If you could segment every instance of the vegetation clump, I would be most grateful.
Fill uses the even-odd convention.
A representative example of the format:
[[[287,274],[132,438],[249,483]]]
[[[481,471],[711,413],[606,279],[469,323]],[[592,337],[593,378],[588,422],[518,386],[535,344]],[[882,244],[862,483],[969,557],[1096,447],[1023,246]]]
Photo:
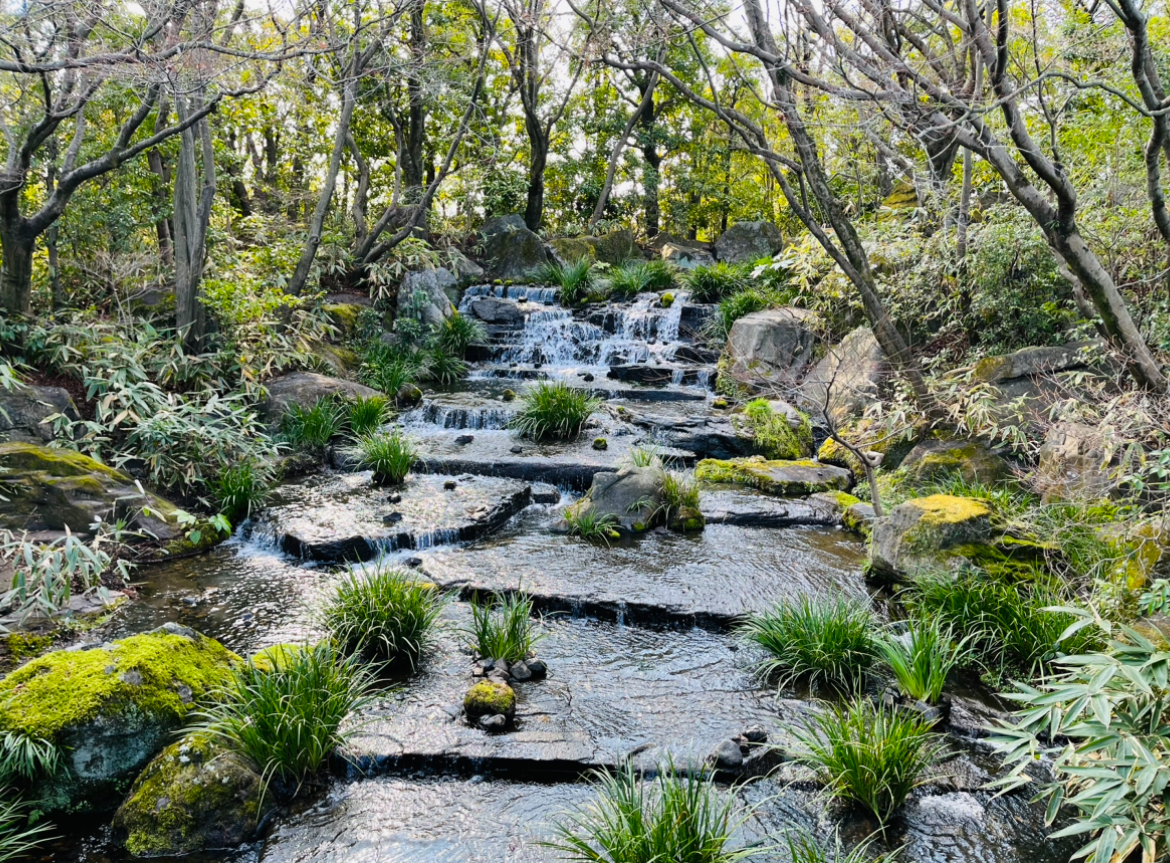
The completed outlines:
[[[474,599],[471,604],[472,624],[465,631],[473,651],[479,658],[504,660],[510,663],[520,661],[529,657],[535,644],[546,635],[533,621],[533,603],[531,598],[517,591],[503,594],[484,604]]]
[[[700,303],[715,303],[746,288],[748,283],[748,272],[743,268],[725,263],[719,263],[711,265],[695,267],[684,272],[682,278],[683,287],[687,290],[692,301]]]
[[[366,397],[358,396],[349,404],[348,428],[353,435],[359,437],[377,432],[381,427],[391,419],[392,413],[389,401],[385,396],[374,396]]]
[[[574,388],[562,381],[540,381],[526,389],[520,396],[521,406],[509,425],[522,436],[530,438],[538,442],[552,440],[570,440],[578,437],[587,420],[600,406],[601,402],[586,391]]]
[[[356,443],[362,467],[373,471],[374,484],[387,486],[400,484],[408,474],[417,459],[417,451],[411,441],[397,429],[389,433],[370,433],[359,437]]]
[[[901,691],[909,697],[928,704],[935,704],[940,700],[949,672],[962,663],[969,652],[967,644],[978,635],[972,631],[957,641],[952,629],[935,618],[912,620],[904,633],[884,633],[875,639],[878,651],[886,665],[893,674]]]
[[[281,420],[281,434],[284,440],[296,447],[303,448],[321,455],[327,446],[347,429],[348,411],[345,404],[340,400],[330,397],[322,397],[312,407],[307,409],[296,403],[292,404]]]
[[[570,306],[582,303],[598,284],[594,262],[585,257],[565,264],[554,262],[543,265],[536,275],[537,281],[557,286],[559,290],[559,300],[563,305]]]
[[[767,399],[761,398],[752,401],[745,405],[738,425],[753,437],[760,453],[769,459],[787,460],[804,459],[813,453],[813,438],[811,422],[806,414],[799,413],[797,417],[798,422],[795,428],[785,411],[775,411]]]

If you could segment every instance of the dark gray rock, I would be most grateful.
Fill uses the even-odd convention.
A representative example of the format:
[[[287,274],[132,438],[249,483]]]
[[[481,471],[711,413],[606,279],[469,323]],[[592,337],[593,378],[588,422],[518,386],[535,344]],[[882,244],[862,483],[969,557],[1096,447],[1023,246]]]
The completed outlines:
[[[742,769],[744,760],[739,744],[734,739],[726,739],[717,744],[708,759],[710,764],[717,770],[736,771]]]
[[[521,661],[514,664],[509,671],[510,675],[514,680],[522,682],[530,680],[533,676],[529,667],[525,661]]]
[[[60,415],[71,421],[79,421],[80,417],[68,391],[63,388],[23,385],[12,392],[0,390],[0,439],[35,443],[48,442],[54,439],[55,435],[51,424],[44,422],[51,416]]]
[[[547,667],[544,661],[538,658],[526,660],[526,664],[533,679],[544,679],[547,675]]]
[[[761,744],[767,742],[767,731],[761,726],[757,725],[749,728],[744,731],[743,736],[749,743],[756,744]]]
[[[308,410],[321,398],[336,396],[351,398],[359,396],[367,398],[380,395],[378,391],[360,384],[311,372],[294,372],[272,380],[265,385],[267,395],[260,408],[261,415],[270,423],[277,423],[294,404]]]
[[[463,435],[459,435],[455,440],[456,445],[466,445],[472,443],[474,440],[474,435],[468,434]]]
[[[770,258],[782,249],[784,244],[783,234],[772,222],[757,221],[753,222],[737,222],[715,241],[715,254],[719,261],[734,264],[743,264],[752,263],[763,258]]]
[[[671,243],[665,243],[660,250],[660,257],[664,261],[682,269],[691,269],[701,266],[712,266],[715,262],[715,257],[707,250]]]
[[[841,524],[841,516],[835,502],[814,495],[806,499],[787,499],[774,497],[750,490],[734,491],[717,489],[704,491],[701,500],[701,510],[708,524],[728,524],[755,527],[773,528],[803,525],[835,526]]]
[[[508,720],[503,714],[493,714],[479,717],[477,721],[479,726],[484,730],[490,732],[501,732],[506,729]]]
[[[514,302],[502,299],[489,297],[472,301],[470,306],[473,314],[478,318],[488,323],[504,326],[511,328],[523,326],[525,316]]]
[[[629,412],[625,414],[634,425],[648,430],[654,441],[662,445],[691,452],[698,458],[710,458],[725,459],[755,454],[756,450],[754,439],[741,435],[729,417],[709,416],[681,417]]]
[[[550,262],[551,256],[542,239],[526,227],[523,217],[516,215],[491,218],[480,229],[487,271],[496,279],[522,279],[531,275],[543,265]]]
[[[727,348],[731,373],[736,379],[748,384],[776,385],[785,386],[795,384],[811,363],[817,339],[815,332],[815,314],[807,310],[794,307],[783,307],[753,313],[740,318],[734,324],[728,337]]]

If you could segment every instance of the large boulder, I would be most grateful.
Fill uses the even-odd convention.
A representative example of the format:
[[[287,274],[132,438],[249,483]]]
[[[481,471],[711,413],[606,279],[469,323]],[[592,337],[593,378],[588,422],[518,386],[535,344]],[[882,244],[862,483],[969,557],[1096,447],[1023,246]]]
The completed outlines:
[[[773,223],[764,221],[736,222],[715,241],[715,254],[719,261],[731,264],[742,264],[751,263],[764,258],[770,258],[783,248],[784,242],[781,231]]]
[[[931,438],[916,444],[901,462],[901,466],[920,484],[941,480],[949,476],[957,476],[969,483],[992,485],[1009,477],[1012,473],[1009,464],[983,444],[975,440]]]
[[[32,790],[41,808],[53,811],[99,811],[113,808],[138,771],[163,747],[190,711],[230,681],[233,665],[239,658],[215,641],[174,623],[157,630],[88,649],[56,651],[35,659],[0,679],[0,730],[19,737],[46,741],[58,749],[61,765],[54,775],[39,779]]]
[[[921,440],[925,429],[925,423],[892,429],[888,428],[885,423],[863,416],[838,427],[837,433],[842,439],[865,452],[881,456],[875,462],[887,470],[896,470],[906,457]],[[818,461],[849,468],[859,477],[864,473],[864,468],[851,451],[829,436],[822,443],[817,452]]]
[[[620,264],[633,258],[641,257],[633,233],[628,228],[611,232],[602,236],[581,238],[593,249],[595,258],[599,261],[613,265]]]
[[[60,415],[72,421],[78,421],[80,417],[69,392],[63,388],[23,385],[12,391],[0,390],[0,437],[7,440],[38,443],[51,441],[56,437],[52,424],[44,422],[51,416]]]
[[[491,276],[500,279],[526,279],[543,265],[550,262],[551,257],[542,239],[536,234],[528,229],[523,218],[517,214],[489,219],[479,230],[484,261]]]
[[[1026,564],[1044,551],[1044,547],[1030,538],[1014,536],[1005,530],[992,506],[987,501],[942,494],[909,500],[893,508],[889,514],[873,523],[870,550],[871,572],[879,576],[897,579],[924,573],[953,570],[971,563],[1001,572]]]
[[[699,462],[695,469],[695,479],[706,482],[747,485],[773,495],[787,497],[800,497],[837,490],[845,491],[852,487],[854,475],[848,470],[807,459],[789,460],[767,460],[760,456],[724,460],[706,459]]]
[[[584,238],[580,237],[571,238],[570,237],[550,239],[549,244],[558,260],[563,264],[570,264],[583,259],[596,261],[596,248]]]
[[[260,408],[262,416],[270,423],[278,423],[283,416],[294,404],[306,409],[312,408],[321,398],[339,396],[348,398],[380,396],[378,391],[360,384],[311,372],[293,372],[272,380],[266,384],[267,395]]]
[[[456,290],[459,281],[451,271],[443,267],[436,267],[406,273],[399,287],[397,295],[397,314],[399,318],[408,317],[417,319],[426,327],[440,324],[455,312],[452,299],[447,292]]]
[[[130,476],[75,451],[49,448],[31,443],[0,443],[0,471],[3,477],[4,492],[0,499],[0,527],[19,532],[62,531],[67,529],[75,533],[87,533],[98,519],[109,522],[117,518],[128,518],[133,527],[150,533],[164,542],[181,536],[177,507],[158,496],[141,491]]]
[[[661,246],[659,254],[663,261],[683,269],[692,269],[702,266],[712,266],[716,263],[713,255],[707,250],[688,245],[682,245],[674,243],[666,243]]]
[[[135,781],[127,797],[115,814],[112,826],[132,856],[177,856],[205,850],[232,848],[252,839],[256,834],[263,812],[264,791],[262,777],[251,764],[206,734],[194,733],[170,745],[152,760]]]
[[[614,528],[629,533],[640,532],[653,526],[662,513],[664,473],[660,468],[627,466],[615,472],[605,471],[594,474],[591,487],[585,497],[569,509],[569,518],[579,518],[588,514],[598,519],[612,520]]]
[[[839,425],[851,417],[862,415],[867,407],[878,400],[878,391],[888,372],[885,356],[870,328],[860,328],[850,332],[839,344],[832,346],[801,384],[801,396],[807,407],[817,417],[826,409],[831,420]]]
[[[1099,385],[1111,386],[1116,377],[1116,370],[1108,357],[1105,343],[1100,340],[1089,340],[1058,346],[1027,347],[1009,354],[986,357],[975,366],[973,376],[976,381],[993,385],[998,390],[997,411],[1003,418],[1015,418],[1015,406],[1022,398],[1024,419],[1034,424],[1045,425],[1051,405],[1075,395],[1076,385],[1069,382],[1065,373],[1076,372],[1097,376]]]
[[[730,374],[741,383],[788,386],[795,384],[811,363],[817,339],[814,330],[816,319],[814,312],[794,307],[782,307],[752,313],[738,319],[733,325],[728,338],[727,347]]]
[[[518,327],[523,325],[525,317],[515,302],[492,297],[485,297],[471,302],[470,307],[473,315],[486,323],[509,327]]]
[[[1035,484],[1041,492],[1044,502],[1059,500],[1089,501],[1108,496],[1117,485],[1116,461],[1119,454],[1109,441],[1107,433],[1098,427],[1082,423],[1060,422],[1049,428],[1039,454],[1039,462],[1035,477]]]

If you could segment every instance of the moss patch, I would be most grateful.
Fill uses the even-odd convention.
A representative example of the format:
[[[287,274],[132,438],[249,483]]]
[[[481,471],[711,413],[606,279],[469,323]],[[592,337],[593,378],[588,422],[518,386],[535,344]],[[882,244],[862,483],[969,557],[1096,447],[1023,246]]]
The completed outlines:
[[[923,511],[919,524],[930,526],[957,524],[979,518],[992,516],[992,509],[986,501],[975,499],[942,494],[937,494],[926,497],[910,499],[907,503]]]
[[[753,438],[761,454],[768,458],[787,460],[807,458],[813,451],[813,439],[811,423],[807,415],[797,412],[798,423],[794,426],[786,414],[774,411],[766,399],[761,398],[747,403],[742,414],[733,418],[733,423],[740,432]]]
[[[97,472],[121,483],[133,484],[130,477],[83,454],[71,450],[50,448],[26,443],[0,443],[0,465],[11,471],[32,471],[43,472],[56,477],[86,477]]]
[[[262,649],[250,657],[249,661],[259,670],[270,673],[296,660],[306,649],[305,644],[283,643]]]
[[[511,718],[515,712],[516,696],[514,690],[505,683],[486,680],[473,685],[466,695],[464,701],[464,711],[469,718],[474,719],[489,715],[501,715]]]
[[[756,456],[749,458],[724,460],[708,459],[700,461],[695,469],[695,479],[705,482],[743,484],[777,496],[805,496],[821,492],[849,489],[853,482],[848,471],[835,467],[823,465],[813,459],[769,460]]]

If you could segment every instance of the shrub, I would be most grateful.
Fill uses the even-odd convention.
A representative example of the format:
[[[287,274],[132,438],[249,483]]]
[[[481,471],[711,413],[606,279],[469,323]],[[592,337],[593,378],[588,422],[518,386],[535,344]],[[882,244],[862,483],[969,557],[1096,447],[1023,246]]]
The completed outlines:
[[[718,307],[710,324],[710,337],[717,340],[726,340],[734,323],[740,318],[748,314],[768,308],[770,304],[768,297],[758,290],[750,289],[737,292],[720,300]]]
[[[1094,646],[1093,635],[1083,631],[1066,637],[1065,631],[1076,619],[1067,613],[1048,611],[1048,607],[1064,605],[1065,597],[1041,574],[1029,583],[1013,583],[977,569],[953,575],[944,573],[920,575],[903,594],[907,604],[917,615],[937,617],[941,624],[955,631],[970,634],[969,646],[988,672],[1000,676],[1013,670],[1030,676],[1036,673],[1061,650],[1065,652],[1081,652]]]
[[[600,407],[601,401],[583,390],[573,388],[561,381],[552,382],[542,381],[526,389],[521,395],[521,408],[510,422],[510,426],[522,435],[536,441],[553,440],[566,440],[576,438],[590,415]]]
[[[515,591],[496,598],[489,604],[480,604],[477,600],[471,603],[473,622],[467,632],[472,646],[479,657],[505,660],[509,662],[519,661],[529,656],[535,643],[545,635],[535,627],[531,618],[533,607],[532,599]]]
[[[771,656],[759,663],[759,672],[768,679],[779,675],[779,684],[782,688],[801,679],[812,685],[822,682],[835,686],[847,686],[861,678],[874,662],[875,648],[871,633],[872,617],[870,611],[857,603],[838,598],[831,600],[816,600],[805,597],[793,602],[782,602],[769,612],[749,617],[739,630],[742,636],[765,649]]]
[[[691,771],[676,777],[672,766],[661,770],[659,779],[652,783],[639,777],[628,761],[617,772],[595,771],[592,783],[597,792],[596,801],[555,826],[555,839],[545,845],[562,853],[566,859],[591,863],[730,863],[751,857],[755,852],[750,849],[733,850],[728,847],[731,837],[742,818],[736,819],[736,798],[732,793],[720,793],[709,776]]]
[[[274,780],[296,793],[304,783],[316,775],[333,750],[344,745],[350,733],[340,728],[346,717],[370,703],[373,676],[359,664],[359,657],[341,658],[327,642],[292,652],[275,669],[264,671],[249,662],[236,670],[232,684],[221,695],[221,699],[199,712],[197,729],[211,734],[257,766],[266,786]]]
[[[593,262],[585,257],[572,263],[562,264],[554,262],[543,265],[537,272],[536,277],[538,281],[560,287],[559,296],[560,302],[565,305],[573,305],[582,301],[595,286],[596,280]]]
[[[713,265],[701,266],[685,271],[681,278],[691,300],[695,302],[706,303],[718,302],[724,298],[744,290],[747,286],[748,274],[743,268],[723,263],[718,263]]]
[[[281,433],[285,440],[294,446],[320,452],[345,429],[348,413],[344,404],[332,398],[325,397],[318,400],[308,411],[298,404],[292,404],[281,420]]]
[[[430,643],[443,606],[442,598],[434,585],[420,582],[409,573],[392,569],[363,569],[345,575],[336,586],[321,612],[322,625],[343,652],[373,661],[391,663],[405,661],[413,668]]]
[[[373,471],[375,485],[395,485],[401,483],[410,471],[417,458],[417,452],[411,441],[397,429],[387,434],[369,434],[361,436],[356,440],[361,466]]]
[[[939,700],[949,672],[961,662],[969,652],[968,643],[977,636],[972,631],[956,643],[952,629],[940,623],[937,618],[913,620],[905,633],[898,635],[887,633],[875,639],[878,651],[893,674],[902,692],[910,697],[933,705]]]
[[[357,436],[365,435],[376,432],[391,419],[392,413],[388,399],[382,396],[363,397],[359,396],[349,406],[349,416],[348,423],[351,433]]]
[[[432,343],[446,354],[463,360],[469,345],[483,342],[486,338],[486,331],[482,323],[475,319],[463,315],[456,311],[435,327],[432,336]]]
[[[1080,814],[1072,824],[1053,834],[1053,838],[1090,833],[1092,839],[1072,857],[1094,862],[1160,859],[1170,833],[1170,817],[1165,804],[1165,790],[1170,784],[1170,741],[1165,728],[1167,669],[1170,665],[1170,645],[1161,637],[1155,642],[1130,627],[1114,625],[1078,608],[1064,610],[1077,627],[1092,627],[1107,640],[1107,652],[1063,657],[1052,662],[1057,672],[1037,687],[1017,684],[1018,691],[1005,696],[1023,705],[1012,721],[1001,721],[992,742],[1004,756],[1010,774],[994,783],[1005,792],[1037,781],[1028,772],[1033,763],[1050,758],[1056,780],[1042,783],[1040,797],[1049,799],[1046,821],[1052,823],[1065,805]]]
[[[270,470],[252,461],[244,461],[221,471],[215,482],[213,491],[220,513],[226,516],[234,525],[247,518],[264,503],[269,494],[271,483]]]
[[[798,743],[797,760],[815,770],[831,795],[853,801],[871,812],[883,827],[913,790],[929,778],[926,773],[940,758],[944,750],[939,736],[931,732],[931,721],[919,714],[865,699],[859,699],[845,705],[828,705],[812,719],[807,728],[792,728],[791,732]]]

